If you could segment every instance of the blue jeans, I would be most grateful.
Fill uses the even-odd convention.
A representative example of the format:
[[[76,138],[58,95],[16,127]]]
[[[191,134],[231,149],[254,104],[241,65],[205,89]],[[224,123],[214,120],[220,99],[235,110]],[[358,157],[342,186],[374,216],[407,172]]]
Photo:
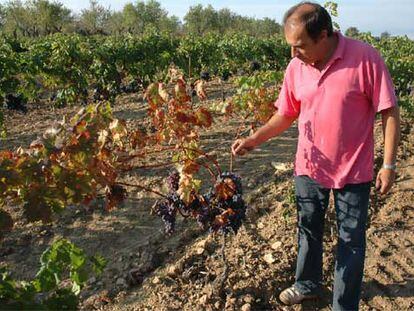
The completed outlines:
[[[363,273],[366,246],[365,237],[367,215],[371,182],[357,184],[349,184],[340,189],[332,189],[334,196],[337,225],[339,236],[336,258],[333,300],[333,310],[358,310]],[[322,279],[322,247],[325,212],[329,203],[329,195],[331,190],[323,187],[307,176],[295,176],[298,219],[298,253],[295,282],[295,286],[303,295],[320,294]]]

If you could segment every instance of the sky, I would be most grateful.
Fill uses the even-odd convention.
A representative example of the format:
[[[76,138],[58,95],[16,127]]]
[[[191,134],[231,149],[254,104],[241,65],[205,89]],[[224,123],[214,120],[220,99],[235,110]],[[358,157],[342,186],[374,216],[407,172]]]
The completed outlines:
[[[339,17],[336,21],[338,22],[343,32],[349,27],[353,26],[358,28],[361,31],[370,31],[375,35],[379,35],[383,32],[386,31],[393,35],[407,35],[414,40],[414,0],[337,0]],[[283,0],[258,0],[254,1],[240,0],[226,0],[220,1],[212,0],[204,1],[200,0],[192,1],[170,0],[158,0],[162,7],[169,12],[169,15],[174,15],[182,19],[190,7],[197,4],[201,4],[206,5],[210,4],[216,9],[227,8],[236,13],[241,15],[259,18],[268,17],[274,19],[280,23],[282,19],[284,12],[299,1]],[[75,12],[79,12],[89,6],[89,0],[57,0]],[[97,0],[102,5],[116,11],[121,10],[126,3],[135,2],[130,0]],[[326,1],[315,1],[319,3],[323,3]],[[0,1],[1,4],[8,1]]]

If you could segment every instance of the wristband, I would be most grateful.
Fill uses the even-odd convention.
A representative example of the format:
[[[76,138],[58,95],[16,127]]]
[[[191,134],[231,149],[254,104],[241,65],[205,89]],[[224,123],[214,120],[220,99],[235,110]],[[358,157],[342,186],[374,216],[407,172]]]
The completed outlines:
[[[387,169],[391,170],[396,171],[396,165],[394,164],[383,164],[383,168],[386,169]]]

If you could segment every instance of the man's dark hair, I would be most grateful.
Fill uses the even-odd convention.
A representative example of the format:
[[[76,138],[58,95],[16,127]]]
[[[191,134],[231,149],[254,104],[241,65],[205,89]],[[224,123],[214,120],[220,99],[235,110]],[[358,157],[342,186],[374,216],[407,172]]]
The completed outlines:
[[[283,20],[283,25],[285,26],[287,21],[292,14],[300,7],[304,5],[311,5],[313,8],[313,10],[307,13],[303,14],[300,18],[301,22],[304,24],[306,29],[309,36],[312,40],[316,41],[319,36],[323,30],[327,30],[327,35],[330,36],[333,34],[333,29],[331,17],[325,8],[320,5],[316,3],[304,1],[290,8],[285,14]]]

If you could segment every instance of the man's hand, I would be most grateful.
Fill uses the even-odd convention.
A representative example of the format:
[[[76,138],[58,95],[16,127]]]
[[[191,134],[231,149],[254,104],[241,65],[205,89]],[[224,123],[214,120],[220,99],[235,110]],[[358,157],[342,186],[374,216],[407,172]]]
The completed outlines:
[[[235,157],[237,155],[241,156],[254,149],[256,145],[255,144],[253,140],[254,139],[247,138],[245,139],[237,139],[233,144],[231,148],[232,153]]]
[[[394,170],[382,168],[379,172],[376,179],[376,189],[380,191],[380,194],[384,195],[385,194],[389,191],[394,183],[396,175],[396,173]]]

